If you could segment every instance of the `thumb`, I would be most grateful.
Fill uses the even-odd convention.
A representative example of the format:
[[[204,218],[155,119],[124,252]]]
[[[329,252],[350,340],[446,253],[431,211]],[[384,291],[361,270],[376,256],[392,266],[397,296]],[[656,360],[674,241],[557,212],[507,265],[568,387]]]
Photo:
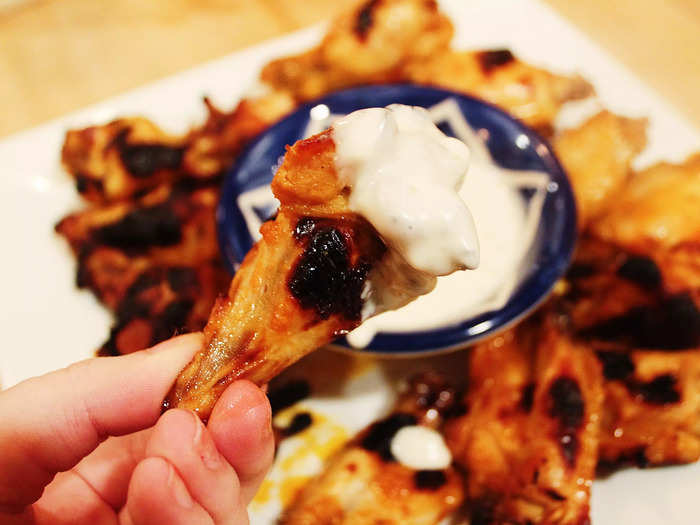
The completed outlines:
[[[201,334],[188,334],[162,343],[150,349],[125,356],[89,359],[41,377],[29,379],[0,394],[0,511],[18,511],[37,500],[56,473],[70,469],[108,436],[127,434],[152,426],[159,418],[162,401],[180,371],[200,348],[202,343]]]

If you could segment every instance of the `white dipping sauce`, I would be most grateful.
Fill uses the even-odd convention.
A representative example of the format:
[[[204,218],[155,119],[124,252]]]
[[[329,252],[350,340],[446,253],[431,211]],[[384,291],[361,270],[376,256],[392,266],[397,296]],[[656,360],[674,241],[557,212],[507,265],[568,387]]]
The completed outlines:
[[[432,121],[428,112],[422,108],[395,104],[384,108],[373,108],[356,111],[336,122],[332,129],[336,150],[336,166],[341,179],[350,187],[349,205],[352,210],[362,215],[371,223],[390,246],[394,249],[415,269],[433,275],[447,275],[457,270],[476,267],[479,263],[479,246],[473,221],[467,206],[457,193],[463,182],[469,163],[469,151],[464,143],[443,134]]]
[[[449,467],[452,462],[452,456],[441,434],[435,430],[427,427],[415,425],[401,428],[392,439],[390,446],[391,452],[398,462],[407,467],[417,470],[441,470]]]
[[[405,251],[406,259],[414,266],[442,273],[461,259],[463,266],[472,267],[478,262],[477,235],[480,242],[480,265],[476,270],[439,277],[434,289],[397,310],[385,312],[371,319],[347,335],[348,342],[355,347],[367,346],[377,332],[409,332],[444,327],[489,310],[502,307],[516,281],[527,242],[525,204],[515,187],[507,183],[508,171],[496,165],[482,141],[469,128],[468,142],[471,155],[469,173],[458,194],[460,202],[455,201],[457,194],[444,191],[448,186],[458,184],[457,172],[465,167],[466,161],[465,149],[433,137],[434,131],[430,131],[431,145],[420,147],[420,138],[397,141],[393,124],[379,124],[388,119],[380,108],[362,116],[362,137],[348,147],[340,143],[340,152],[351,160],[360,153],[356,148],[371,148],[375,141],[391,145],[383,150],[388,155],[401,151],[404,157],[391,167],[396,169],[386,186],[363,188],[364,181],[358,179],[359,193],[353,204],[392,243],[394,238],[378,227],[375,222],[409,228],[420,229],[425,216],[431,217],[421,235]],[[396,208],[405,209],[405,201],[410,209],[396,224],[391,222]],[[402,107],[399,111],[390,105],[391,114],[398,114],[399,130],[404,115],[413,108]],[[468,215],[467,207],[473,213],[476,235]],[[381,311],[402,305],[405,301],[375,310]],[[351,123],[359,120],[354,113],[347,117]],[[441,152],[446,158],[440,161],[432,159]],[[405,245],[413,242],[399,235]],[[443,261],[436,260],[442,253],[447,257]]]

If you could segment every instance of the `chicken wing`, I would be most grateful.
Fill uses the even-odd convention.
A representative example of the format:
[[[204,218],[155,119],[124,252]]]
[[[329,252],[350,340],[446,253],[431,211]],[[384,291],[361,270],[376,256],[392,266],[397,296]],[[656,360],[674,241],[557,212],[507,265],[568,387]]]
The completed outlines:
[[[700,456],[700,384],[699,380],[700,352],[700,216],[696,205],[700,195],[700,156],[695,156],[678,165],[662,163],[629,177],[623,189],[592,223],[578,247],[574,264],[567,275],[568,289],[562,300],[575,332],[594,349],[603,366],[605,398],[600,441],[600,462],[606,469],[629,461],[642,466],[696,461]]]
[[[295,144],[288,151],[272,182],[272,190],[281,204],[276,217],[261,226],[262,238],[247,255],[234,277],[227,297],[216,302],[205,330],[205,347],[180,375],[166,401],[166,405],[193,409],[206,419],[217,398],[231,381],[242,377],[263,385],[280,371],[309,352],[358,326],[364,315],[365,281],[372,281],[373,294],[379,290],[375,283],[390,283],[391,296],[398,302],[389,307],[396,308],[433,288],[436,277],[414,269],[392,249],[388,249],[372,225],[361,216],[350,211],[348,189],[338,176],[335,167],[335,144],[329,130]]]
[[[95,206],[67,216],[56,225],[56,231],[67,239],[78,260],[77,284],[90,290],[116,314],[116,324],[100,353],[113,355],[128,353],[148,347],[170,337],[178,331],[197,331],[203,328],[215,299],[231,279],[220,258],[215,225],[215,207],[218,200],[218,190],[213,188],[190,189],[165,183],[137,200]]]
[[[460,507],[463,497],[462,479],[452,466],[441,470],[414,470],[397,462],[391,451],[391,440],[402,427],[417,424],[436,429],[440,428],[444,418],[452,415],[458,408],[459,401],[454,390],[433,374],[412,378],[407,390],[401,394],[391,414],[382,420],[374,423],[362,432],[328,462],[324,470],[304,488],[280,520],[282,525],[344,525],[372,523],[418,525],[436,524]]]
[[[632,119],[621,117],[607,111],[602,111],[588,120],[578,127],[567,130],[554,138],[553,145],[556,153],[566,171],[573,186],[577,204],[579,230],[583,230],[590,221],[601,214],[612,201],[617,202],[620,193],[632,174],[631,163],[646,145],[645,131],[647,123],[645,119]]]
[[[271,93],[260,98],[243,100],[231,113],[223,112],[217,109],[205,98],[209,116],[205,124],[180,137],[168,135],[146,118],[121,118],[107,124],[68,131],[62,151],[62,158],[65,168],[75,178],[78,191],[91,202],[110,202],[142,194],[165,182],[174,182],[181,179],[200,181],[217,177],[230,165],[238,152],[245,143],[294,107],[292,99],[283,93]]]
[[[302,54],[272,61],[262,70],[261,79],[274,89],[291,93],[297,101],[308,101],[335,90],[363,84],[372,84],[403,81],[402,68],[407,62],[424,60],[429,56],[441,53],[446,50],[453,33],[452,25],[446,17],[440,13],[435,0],[366,0],[352,10],[336,19],[319,46]]]
[[[472,524],[585,524],[588,519],[590,485],[596,467],[602,391],[599,365],[588,349],[574,343],[559,330],[548,317],[543,324],[540,316],[473,348],[469,364],[469,387],[465,400],[467,414],[448,423],[446,434],[456,462],[466,470],[468,499]]]
[[[410,63],[404,68],[403,80],[420,84],[432,85],[475,96],[498,106],[530,125],[548,133],[554,119],[561,106],[567,101],[585,98],[593,93],[592,86],[579,76],[565,76],[554,74],[521,61],[506,49],[477,51],[449,51],[432,55],[429,60]]]

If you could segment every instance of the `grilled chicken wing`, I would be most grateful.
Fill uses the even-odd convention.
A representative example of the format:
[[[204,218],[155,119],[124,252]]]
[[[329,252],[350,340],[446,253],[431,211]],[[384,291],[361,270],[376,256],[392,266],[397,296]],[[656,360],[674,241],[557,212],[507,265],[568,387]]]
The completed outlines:
[[[221,112],[205,99],[210,114],[205,124],[182,137],[170,136],[146,118],[122,118],[107,124],[68,131],[62,151],[63,165],[75,178],[78,191],[87,199],[94,202],[110,202],[141,194],[154,188],[164,182],[172,182],[183,179],[205,180],[219,175],[229,166],[242,146],[250,139],[293,108],[293,100],[283,93],[271,93],[260,98],[243,100],[231,113]]]
[[[262,70],[261,79],[274,89],[289,92],[299,101],[311,100],[331,91],[358,85],[403,81],[402,66],[411,61],[420,61],[446,50],[453,33],[452,26],[448,19],[440,13],[435,0],[369,0],[363,2],[350,12],[341,16],[335,21],[319,46],[302,54],[273,61]]]
[[[472,95],[497,105],[532,126],[547,131],[563,103],[587,97],[593,93],[592,87],[579,76],[561,76],[535,67],[519,60],[507,49],[479,51],[451,51],[435,54],[428,60],[407,64],[404,73],[404,80],[421,84],[433,85]]]
[[[125,354],[148,347],[170,337],[178,331],[195,331],[203,329],[216,296],[226,287],[230,278],[221,261],[216,235],[214,214],[219,191],[209,187],[191,192],[177,186],[165,184],[135,201],[126,201],[89,208],[66,217],[56,225],[56,231],[66,238],[78,259],[78,286],[89,288],[102,302],[116,313],[116,322],[109,339],[100,351],[104,354]]]
[[[452,33],[451,23],[439,12],[433,0],[368,0],[336,21],[318,47],[299,55],[273,61],[264,68],[261,79],[275,90],[290,92],[297,100],[306,101],[338,89],[359,85],[393,82],[409,82],[438,86],[473,95],[498,105],[534,127],[547,128],[564,102],[589,96],[593,91],[591,86],[581,78],[555,75],[517,60],[507,49],[470,52],[455,52],[448,48]]]
[[[349,190],[339,178],[335,168],[335,146],[330,129],[290,147],[272,182],[272,189],[281,204],[274,219],[262,225],[262,238],[247,255],[233,279],[227,297],[216,302],[205,330],[205,347],[181,374],[166,401],[167,405],[193,409],[205,419],[219,395],[232,380],[246,378],[259,384],[266,383],[281,370],[311,351],[359,325],[363,316],[365,281],[372,280],[373,293],[383,293],[375,283],[386,283],[395,302],[390,307],[395,309],[434,287],[435,277],[413,269],[397,252],[388,248],[370,223],[361,216],[350,211],[348,202]]]
[[[696,156],[679,165],[661,163],[631,177],[613,203],[592,223],[577,250],[575,262],[567,277],[569,289],[563,300],[575,332],[594,349],[603,366],[605,401],[601,423],[600,460],[605,468],[632,461],[642,466],[696,461],[700,456],[700,261],[700,216],[696,204],[700,196],[700,157]]]
[[[587,524],[590,487],[596,465],[602,392],[599,365],[588,349],[574,343],[555,327],[550,317],[542,324],[540,316],[472,349],[469,366],[469,389],[465,398],[467,414],[448,423],[446,434],[456,460],[466,471],[469,506],[474,524]]]
[[[601,214],[611,202],[617,203],[620,193],[632,174],[631,162],[646,145],[646,120],[625,118],[603,110],[578,127],[565,131],[554,139],[553,146],[572,183],[577,203],[579,229],[583,230],[590,221]]]
[[[459,402],[453,389],[432,374],[412,379],[408,390],[402,393],[391,415],[367,428],[331,459],[325,469],[303,489],[281,519],[282,525],[344,525],[372,523],[418,525],[436,524],[460,507],[463,497],[462,479],[452,467],[442,470],[415,470],[398,463],[391,452],[391,439],[404,426],[417,424],[439,430],[444,418],[454,414]]]

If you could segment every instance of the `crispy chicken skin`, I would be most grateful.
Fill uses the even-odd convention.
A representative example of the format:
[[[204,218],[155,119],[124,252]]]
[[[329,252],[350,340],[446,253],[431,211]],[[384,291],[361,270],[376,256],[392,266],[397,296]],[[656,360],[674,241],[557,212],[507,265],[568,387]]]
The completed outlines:
[[[262,70],[261,79],[275,90],[290,92],[296,100],[306,101],[336,90],[363,84],[395,82],[403,80],[402,69],[409,62],[422,61],[432,55],[441,53],[446,50],[452,37],[453,31],[450,21],[440,13],[435,0],[367,0],[334,21],[328,33],[317,47],[301,54],[272,61]]]
[[[590,221],[600,215],[613,201],[617,203],[620,194],[632,174],[631,162],[646,145],[646,120],[621,117],[607,111],[602,111],[579,126],[563,132],[553,140],[553,146],[558,157],[566,171],[572,184],[577,203],[579,229],[583,230]]]
[[[232,380],[246,378],[262,386],[283,369],[306,354],[358,325],[361,321],[362,291],[367,275],[386,253],[386,247],[374,229],[364,218],[349,211],[344,186],[337,176],[334,164],[335,146],[329,130],[302,141],[289,148],[272,184],[272,190],[281,203],[275,219],[267,222],[261,228],[262,238],[247,255],[231,283],[228,296],[216,302],[205,330],[205,346],[180,375],[166,401],[166,405],[196,410],[202,418],[206,419],[217,398]]]
[[[403,80],[420,84],[432,85],[471,95],[495,104],[528,124],[546,132],[560,108],[567,101],[585,98],[593,93],[592,86],[579,76],[562,76],[537,68],[518,59],[507,48],[481,51],[449,51],[431,56],[430,60],[410,63],[406,66]]]
[[[109,202],[141,194],[163,183],[184,179],[201,180],[219,176],[230,164],[245,143],[294,107],[292,99],[284,93],[271,93],[257,99],[245,99],[231,112],[222,112],[205,99],[209,114],[205,123],[182,137],[169,136],[153,123],[142,117],[117,119],[107,124],[68,131],[62,151],[62,160],[66,169],[75,178],[78,191],[87,199],[94,202]]]
[[[585,524],[588,519],[590,485],[594,475],[597,458],[600,413],[603,396],[598,362],[588,349],[574,343],[548,317],[541,323],[540,316],[473,348],[469,363],[469,388],[465,398],[467,414],[448,423],[446,434],[456,462],[466,470],[468,498],[472,525],[501,524]]]
[[[303,489],[292,504],[284,513],[280,521],[281,525],[361,525],[371,523],[391,525],[434,525],[456,510],[463,501],[463,486],[461,476],[451,467],[445,470],[417,471],[397,463],[390,450],[391,439],[402,426],[420,424],[439,430],[444,419],[453,413],[459,401],[453,389],[446,385],[436,376],[429,374],[412,379],[408,389],[401,394],[391,414],[364,430],[329,461],[324,470]]]

